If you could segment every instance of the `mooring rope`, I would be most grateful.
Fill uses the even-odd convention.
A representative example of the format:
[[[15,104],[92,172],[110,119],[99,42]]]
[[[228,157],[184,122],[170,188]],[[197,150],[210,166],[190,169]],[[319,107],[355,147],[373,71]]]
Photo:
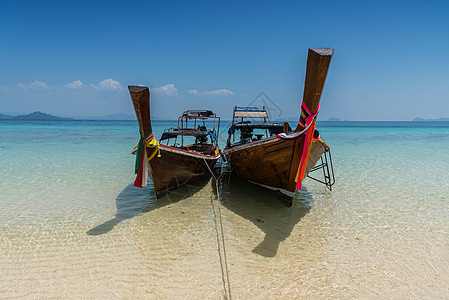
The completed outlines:
[[[214,215],[215,227],[217,234],[217,238],[218,250],[220,259],[220,263],[222,270],[222,276],[224,289],[228,299],[231,299],[231,289],[229,271],[225,243],[224,233],[222,217],[221,208],[221,202],[219,190],[219,184],[222,180],[225,172],[221,172],[221,175],[217,178],[206,161],[203,156],[203,159],[208,169],[216,184],[218,213],[220,225],[221,239],[223,249],[223,253],[224,263],[223,263],[221,254],[220,247],[219,235],[217,225],[216,214],[214,206],[213,199],[211,201],[212,208]],[[226,281],[224,278],[224,274],[226,274]]]
[[[225,292],[225,298],[228,290],[226,283],[227,280],[225,278],[225,268],[223,264],[224,260],[222,257],[220,246],[220,236],[218,231],[217,220],[217,214],[215,211],[213,200],[211,197],[211,201],[212,211],[214,216],[214,220],[216,233],[217,243],[217,247],[219,258],[221,270],[222,279],[224,294]]]

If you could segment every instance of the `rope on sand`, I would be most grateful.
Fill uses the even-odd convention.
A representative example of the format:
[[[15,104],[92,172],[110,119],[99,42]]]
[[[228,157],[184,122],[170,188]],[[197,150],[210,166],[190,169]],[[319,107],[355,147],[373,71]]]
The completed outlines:
[[[219,253],[221,269],[222,269],[222,275],[223,285],[225,292],[225,296],[227,293],[227,299],[231,299],[231,289],[229,271],[226,252],[225,243],[223,224],[222,218],[221,207],[221,202],[219,190],[219,184],[222,180],[224,176],[224,172],[221,172],[221,175],[217,178],[204,158],[203,159],[209,171],[215,182],[217,194],[218,218],[219,218],[221,238],[221,242],[223,250],[223,259],[220,250],[220,240],[218,231],[217,220],[217,215],[215,211],[214,204],[212,198],[211,201],[212,208],[214,215],[215,227],[217,234],[218,253]],[[226,279],[224,278],[226,274]]]

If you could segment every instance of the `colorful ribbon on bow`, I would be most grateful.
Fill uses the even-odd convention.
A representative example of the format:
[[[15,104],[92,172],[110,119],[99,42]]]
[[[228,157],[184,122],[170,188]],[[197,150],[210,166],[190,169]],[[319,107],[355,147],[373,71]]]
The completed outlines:
[[[141,188],[147,185],[148,179],[148,162],[158,153],[158,157],[160,157],[160,148],[159,143],[154,137],[153,133],[151,131],[145,138],[141,137],[137,149],[136,156],[135,173],[137,174],[136,179],[133,185]],[[146,148],[150,148],[154,149],[152,153],[148,157]]]
[[[299,122],[306,128],[305,136],[301,151],[301,157],[296,176],[294,181],[297,183],[296,188],[298,191],[301,190],[302,184],[303,178],[304,180],[305,171],[311,146],[313,141],[319,140],[319,133],[315,130],[316,124],[316,117],[318,113],[319,109],[319,105],[318,105],[316,113],[312,114],[310,110],[304,102],[303,102],[301,106],[301,114]]]

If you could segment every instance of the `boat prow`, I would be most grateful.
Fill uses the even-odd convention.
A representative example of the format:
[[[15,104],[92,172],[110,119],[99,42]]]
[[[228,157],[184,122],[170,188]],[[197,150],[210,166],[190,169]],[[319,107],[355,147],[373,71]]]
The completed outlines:
[[[145,145],[143,150],[137,150],[136,168],[137,176],[135,186],[141,187],[145,185],[148,172],[151,177],[158,198],[164,195],[170,190],[176,188],[181,185],[194,181],[208,174],[212,171],[213,167],[220,157],[220,152],[217,147],[215,127],[215,121],[220,119],[213,112],[209,111],[186,111],[178,120],[178,128],[170,128],[164,131],[160,139],[157,141],[153,134],[150,113],[150,92],[148,87],[136,86],[128,86],[132,98],[136,114],[139,124],[141,139],[140,144]],[[210,118],[214,119],[214,125],[213,129],[207,129],[204,125],[196,127],[196,120],[206,120]],[[189,120],[195,120],[195,126],[192,128],[184,127],[183,121],[186,121],[186,127]],[[193,142],[189,145],[184,143],[189,137]],[[179,137],[181,144],[177,143]],[[168,145],[172,141],[173,145]]]
[[[315,123],[322,91],[333,52],[331,48],[320,48],[316,49],[309,49],[304,92],[300,121],[293,131],[287,123],[275,123],[269,122],[268,114],[265,108],[245,107],[234,107],[233,124],[230,130],[227,145],[223,152],[230,164],[233,171],[239,176],[246,180],[272,190],[278,191],[290,198],[286,202],[287,207],[292,205],[292,197],[296,191],[300,189],[304,178],[312,170],[323,154],[330,150],[329,146],[319,135],[315,128]],[[240,133],[239,140],[235,142],[236,131]],[[257,135],[256,130],[263,131]],[[257,118],[262,121],[254,122]]]

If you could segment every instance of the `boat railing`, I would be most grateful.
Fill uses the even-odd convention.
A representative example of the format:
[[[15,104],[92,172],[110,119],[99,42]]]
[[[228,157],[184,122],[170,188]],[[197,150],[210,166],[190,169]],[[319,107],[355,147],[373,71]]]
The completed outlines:
[[[232,125],[228,132],[229,134],[227,145],[230,145],[232,135],[232,140],[235,144],[236,138],[236,131],[239,131],[240,137],[238,144],[244,144],[252,141],[259,140],[265,137],[269,137],[286,131],[291,131],[291,127],[288,124],[282,123],[271,122],[264,105],[262,108],[258,107],[242,107],[234,106]]]
[[[234,107],[233,116],[233,124],[241,123],[245,123],[246,122],[250,123],[256,119],[260,119],[259,123],[266,123],[270,121],[268,114],[264,105],[262,108],[258,107],[240,107],[236,106]]]
[[[217,137],[219,134],[219,130],[221,119],[216,114],[209,110],[187,110],[189,111],[184,111],[182,115],[178,119],[178,130],[196,130],[203,131],[210,130],[216,133]],[[207,129],[205,123],[209,121],[212,122],[213,120],[213,125],[212,129]],[[198,121],[203,121],[202,126],[201,124],[197,126]],[[193,126],[194,127],[189,127],[189,123],[191,125],[193,121]]]

